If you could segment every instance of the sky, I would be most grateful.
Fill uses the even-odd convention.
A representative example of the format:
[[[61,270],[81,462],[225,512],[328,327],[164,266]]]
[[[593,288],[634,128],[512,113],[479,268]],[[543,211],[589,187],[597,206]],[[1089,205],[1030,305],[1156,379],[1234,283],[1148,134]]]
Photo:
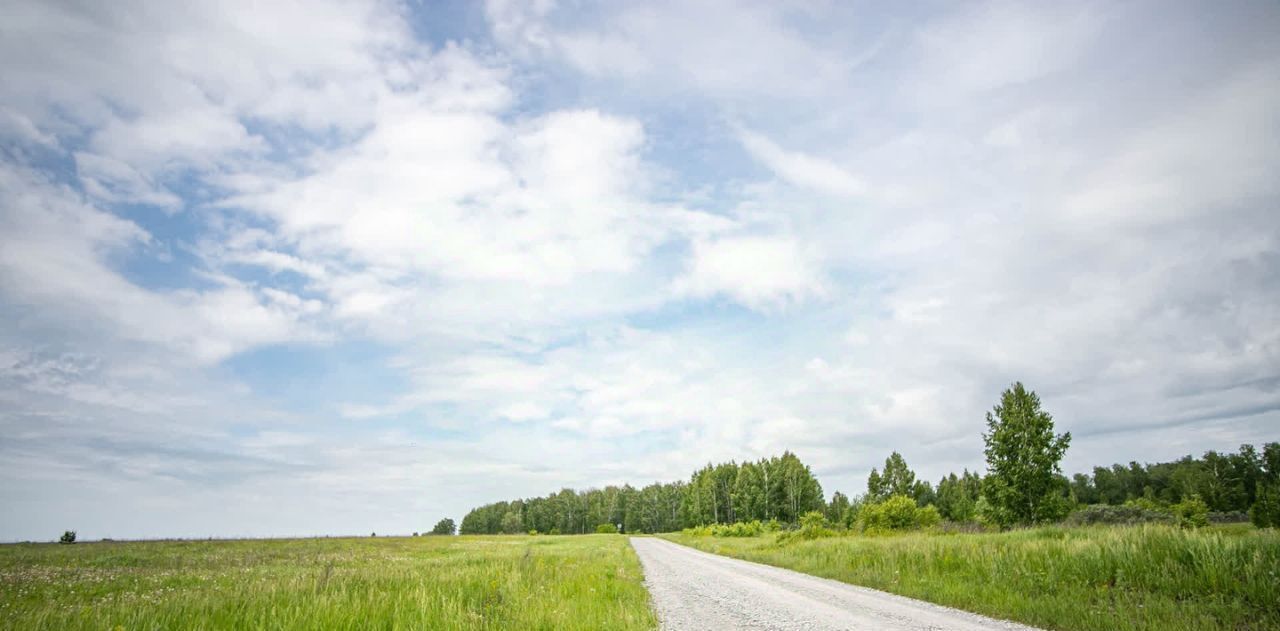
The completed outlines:
[[[1013,381],[1024,381],[1073,440],[1062,467],[1069,473],[1131,460],[1150,462],[1280,440],[1280,6],[1270,0],[1224,2],[638,2],[320,0],[121,2],[0,0],[0,516],[0,540],[48,540],[71,528],[83,538],[409,533],[487,502],[607,484],[679,480],[704,463],[798,453],[830,492],[860,493],[870,470],[896,449],[924,479],[981,467],[985,414]]]

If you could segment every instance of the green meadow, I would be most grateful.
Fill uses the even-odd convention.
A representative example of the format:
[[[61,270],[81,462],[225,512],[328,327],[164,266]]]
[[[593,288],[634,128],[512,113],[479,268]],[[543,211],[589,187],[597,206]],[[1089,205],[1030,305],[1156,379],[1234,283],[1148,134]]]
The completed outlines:
[[[1242,524],[1193,530],[1160,525],[1124,527],[1046,527],[997,533],[948,534],[923,532],[880,536],[844,536],[779,542],[777,534],[738,538],[677,534],[663,537],[702,550],[791,569],[1044,628],[1076,631],[1260,629],[1280,629],[1280,532]]]
[[[0,628],[11,629],[549,629],[651,629],[655,627],[637,558],[623,535],[491,536],[208,541],[111,542],[74,544],[17,544],[0,546]]]

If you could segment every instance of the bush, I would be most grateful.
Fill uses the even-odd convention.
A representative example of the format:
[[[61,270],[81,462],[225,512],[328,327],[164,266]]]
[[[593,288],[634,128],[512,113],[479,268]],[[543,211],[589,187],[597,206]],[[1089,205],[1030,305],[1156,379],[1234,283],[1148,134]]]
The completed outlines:
[[[453,520],[449,518],[443,518],[433,528],[430,534],[437,535],[453,535],[456,531],[456,526]]]
[[[802,539],[806,540],[820,538],[836,536],[837,532],[827,527],[827,521],[823,513],[816,511],[810,511],[801,516],[799,528],[793,531],[782,533],[776,541],[783,543],[792,539]]]
[[[598,524],[595,530],[596,534],[617,534],[618,532],[616,525],[609,523]]]
[[[760,536],[764,531],[764,526],[757,520],[749,522],[741,522],[729,525],[720,526],[715,529],[714,535],[724,537],[751,537]]]
[[[76,531],[65,531],[61,537],[59,543],[64,544],[74,544],[76,541]]]
[[[880,531],[906,530],[918,527],[917,516],[917,507],[914,499],[904,495],[896,495],[880,502],[865,502],[859,512],[859,521],[863,530],[875,532]]]
[[[1152,511],[1132,505],[1113,506],[1109,505],[1090,505],[1069,515],[1065,521],[1066,525],[1132,525],[1148,523],[1171,523],[1175,520],[1172,515],[1162,512]]]
[[[536,529],[532,529],[527,533],[531,536],[535,536],[539,534],[539,533]]]
[[[749,522],[740,522],[732,524],[714,524],[683,529],[682,533],[690,535],[699,536],[732,537],[752,537],[759,536],[766,531],[766,525],[757,520]]]
[[[799,521],[801,530],[814,530],[820,528],[824,528],[826,524],[825,516],[820,512],[816,511],[810,511],[801,516]]]
[[[1169,512],[1169,508],[1167,505],[1149,497],[1143,497],[1129,500],[1124,503],[1125,506],[1130,506],[1153,512]]]
[[[930,528],[938,526],[941,521],[941,516],[936,507],[932,505],[917,508],[915,512],[915,517],[916,527],[923,528]]]
[[[1197,528],[1204,527],[1209,524],[1208,515],[1208,506],[1197,496],[1191,496],[1170,507],[1172,514],[1178,525],[1184,528]]]

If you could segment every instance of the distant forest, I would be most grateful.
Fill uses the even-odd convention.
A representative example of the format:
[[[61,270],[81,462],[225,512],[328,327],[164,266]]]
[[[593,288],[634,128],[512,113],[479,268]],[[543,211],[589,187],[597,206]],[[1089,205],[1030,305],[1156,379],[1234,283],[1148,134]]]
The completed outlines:
[[[1003,527],[1060,521],[1078,511],[1083,523],[1117,523],[1175,518],[1180,525],[1206,526],[1213,511],[1226,520],[1244,520],[1246,511],[1258,526],[1280,526],[1280,443],[1267,443],[1260,452],[1247,443],[1236,453],[1220,454],[1211,450],[1198,459],[1190,456],[1169,463],[1116,465],[1065,478],[1059,465],[1071,441],[1071,433],[1055,434],[1053,419],[1036,394],[1017,381],[1001,393],[999,403],[986,415],[987,429],[982,435],[988,470],[982,475],[967,471],[942,477],[936,486],[918,478],[898,452],[888,455],[881,470],[872,468],[865,492],[851,496],[835,491],[828,502],[811,469],[792,453],[753,462],[710,464],[694,472],[688,482],[654,483],[640,489],[627,485],[577,491],[567,488],[550,496],[490,504],[471,510],[461,522],[461,534],[523,533],[576,534],[595,532],[665,532],[716,525],[749,523],[753,532],[761,526],[793,525],[803,521],[811,532],[824,525],[844,529],[878,530],[927,527],[943,520]],[[1107,509],[1122,504],[1125,510]]]
[[[652,484],[639,488],[627,485],[577,491],[567,488],[547,496],[489,504],[473,509],[464,517],[459,531],[463,534],[530,533],[575,534],[596,532],[601,524],[620,526],[624,532],[666,532],[704,525],[773,520],[791,525],[807,512],[820,511],[833,523],[853,524],[861,504],[904,494],[914,499],[919,506],[935,505],[943,519],[956,522],[976,521],[982,508],[983,476],[970,471],[944,476],[936,485],[917,479],[905,461],[896,451],[887,458],[883,469],[873,469],[865,493],[846,495],[836,491],[828,502],[812,470],[793,453],[753,462],[710,464],[694,472],[688,481]],[[1058,475],[1060,498],[1068,511],[1088,505],[1173,504],[1198,496],[1213,511],[1243,517],[1258,499],[1263,484],[1275,484],[1280,468],[1280,443],[1266,443],[1261,451],[1246,443],[1235,453],[1206,452],[1200,459],[1188,455],[1176,461],[1151,464],[1133,463],[1094,468],[1091,474],[1077,473],[1070,478]]]

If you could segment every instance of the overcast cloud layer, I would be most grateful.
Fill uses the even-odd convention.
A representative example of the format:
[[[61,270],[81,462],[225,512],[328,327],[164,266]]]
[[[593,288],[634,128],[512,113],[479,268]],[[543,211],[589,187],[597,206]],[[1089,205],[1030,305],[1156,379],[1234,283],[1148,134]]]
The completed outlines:
[[[791,450],[813,465],[826,491],[861,492],[867,472],[895,448],[926,478],[981,465],[983,416],[1010,381],[1023,380],[1074,437],[1064,468],[1166,458],[1280,439],[1280,10],[1271,0],[1224,3],[570,3],[491,0],[487,5],[354,0],[79,3],[0,0],[0,539],[48,539],[69,528],[87,537],[408,533],[481,503],[575,486],[677,479],[709,460],[756,458]]]

